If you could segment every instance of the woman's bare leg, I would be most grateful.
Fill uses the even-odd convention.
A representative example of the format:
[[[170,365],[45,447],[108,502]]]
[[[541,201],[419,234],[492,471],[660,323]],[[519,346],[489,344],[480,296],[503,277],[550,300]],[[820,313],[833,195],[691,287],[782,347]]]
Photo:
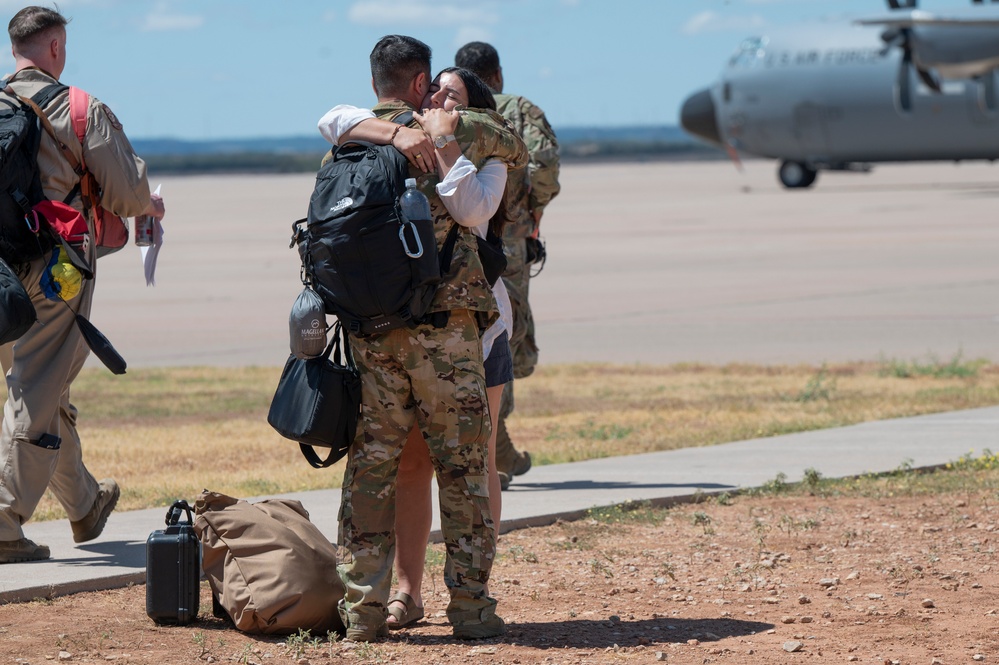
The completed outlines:
[[[414,427],[410,433],[401,456],[397,479],[395,528],[396,532],[395,571],[399,584],[398,591],[407,594],[412,597],[416,606],[422,608],[424,604],[421,591],[426,552],[432,521],[432,490],[431,485],[434,471],[426,444],[418,427]],[[390,625],[397,622],[390,614],[387,621]]]
[[[490,499],[490,510],[495,526],[497,541],[499,537],[502,499],[502,492],[496,462],[496,450],[497,428],[502,393],[505,384],[487,388],[487,397],[492,425],[492,429],[488,444],[488,483]]]

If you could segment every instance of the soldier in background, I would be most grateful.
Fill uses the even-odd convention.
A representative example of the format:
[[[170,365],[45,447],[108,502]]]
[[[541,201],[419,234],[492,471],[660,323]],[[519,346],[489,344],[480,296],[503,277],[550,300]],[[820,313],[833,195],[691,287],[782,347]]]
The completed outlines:
[[[514,362],[514,379],[522,379],[533,373],[538,359],[534,322],[528,298],[532,265],[543,256],[543,246],[538,238],[540,221],[545,207],[559,192],[559,155],[556,137],[542,110],[525,97],[503,93],[504,82],[498,54],[494,47],[484,42],[470,42],[459,49],[455,57],[455,65],[474,71],[494,92],[498,110],[522,137],[529,151],[528,168],[509,171],[504,203],[508,214],[503,239],[508,265],[503,277],[513,308],[513,331],[510,341]],[[505,420],[514,410],[514,381],[506,385],[499,417],[496,447],[497,465],[503,489],[508,489],[512,476],[525,474],[532,467],[529,452],[517,450],[510,438]]]

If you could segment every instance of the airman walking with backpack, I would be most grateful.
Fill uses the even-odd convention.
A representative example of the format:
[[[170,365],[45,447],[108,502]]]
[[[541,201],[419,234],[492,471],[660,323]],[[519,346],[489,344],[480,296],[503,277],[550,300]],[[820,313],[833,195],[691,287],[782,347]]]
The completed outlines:
[[[74,252],[91,268],[97,257],[94,219],[99,207],[80,186],[81,176],[69,161],[71,157],[94,177],[101,197],[99,206],[123,218],[145,214],[160,218],[165,213],[162,200],[150,194],[144,162],[136,156],[115,114],[96,98],[90,97],[86,110],[87,129],[82,143],[77,137],[71,121],[69,89],[63,88],[45,102],[40,111],[49,118],[54,137],[41,128],[37,153],[43,198],[68,204],[86,216],[87,234],[66,242],[71,248],[63,249],[44,221],[32,215],[29,206],[39,202],[25,199],[29,192],[0,191],[0,197],[24,199],[21,212],[0,218],[0,254],[16,271],[34,306],[38,320],[22,337],[0,348],[0,361],[6,374],[8,395],[0,435],[0,563],[48,559],[50,548],[25,538],[22,527],[31,517],[46,489],[51,489],[67,513],[76,543],[98,538],[121,493],[114,479],[97,481],[83,463],[81,443],[76,429],[77,411],[71,402],[70,388],[89,354],[75,318],[89,315],[95,280],[84,278],[69,291],[52,285],[53,270],[68,252]],[[67,20],[55,10],[31,5],[16,13],[8,27],[17,69],[6,81],[0,100],[10,108],[19,106],[19,97],[29,99],[57,84],[66,64]]]

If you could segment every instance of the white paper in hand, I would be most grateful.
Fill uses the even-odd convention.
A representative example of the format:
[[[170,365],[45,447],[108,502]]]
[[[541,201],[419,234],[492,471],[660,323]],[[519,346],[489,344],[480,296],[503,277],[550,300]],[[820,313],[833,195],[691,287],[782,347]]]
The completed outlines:
[[[159,219],[154,219],[153,242],[152,246],[146,246],[140,247],[141,258],[143,263],[145,277],[147,286],[155,286],[155,272],[158,254],[163,241],[163,228]],[[161,185],[159,185],[153,193],[160,196]]]

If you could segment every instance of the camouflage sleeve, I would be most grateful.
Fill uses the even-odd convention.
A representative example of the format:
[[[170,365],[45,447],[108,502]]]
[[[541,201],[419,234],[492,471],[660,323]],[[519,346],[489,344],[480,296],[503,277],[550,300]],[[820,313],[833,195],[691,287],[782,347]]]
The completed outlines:
[[[477,167],[481,167],[488,158],[497,158],[504,162],[509,169],[524,168],[528,163],[528,151],[522,139],[502,116],[491,110],[478,109],[472,110],[466,109],[461,112],[461,117],[455,135],[464,154]]]
[[[521,113],[524,123],[522,135],[530,155],[528,170],[531,187],[529,200],[530,208],[536,215],[540,215],[544,208],[560,191],[559,178],[559,151],[556,137],[542,110],[528,100],[521,98]]]

